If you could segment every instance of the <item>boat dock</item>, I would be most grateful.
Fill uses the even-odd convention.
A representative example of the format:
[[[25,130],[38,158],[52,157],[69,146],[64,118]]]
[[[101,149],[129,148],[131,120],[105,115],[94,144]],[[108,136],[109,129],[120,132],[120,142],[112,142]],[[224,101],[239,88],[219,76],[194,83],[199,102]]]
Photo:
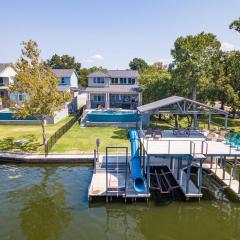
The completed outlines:
[[[95,166],[91,182],[89,188],[88,192],[89,200],[94,200],[94,198],[106,198],[106,201],[110,201],[113,198],[124,198],[126,202],[128,198],[134,200],[138,198],[146,199],[150,197],[150,192],[144,192],[138,193],[134,188],[130,170],[129,166],[130,156],[108,156],[108,161],[106,162],[106,156],[101,156],[101,157]]]

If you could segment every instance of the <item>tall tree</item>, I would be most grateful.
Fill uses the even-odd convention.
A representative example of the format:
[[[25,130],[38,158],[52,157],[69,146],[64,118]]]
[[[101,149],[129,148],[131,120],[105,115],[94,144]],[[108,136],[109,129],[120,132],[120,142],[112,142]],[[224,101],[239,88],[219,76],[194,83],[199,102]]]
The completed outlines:
[[[217,100],[221,100],[221,108],[224,109],[224,106],[227,105],[231,107],[234,112],[239,104],[239,98],[238,94],[239,88],[240,72],[237,67],[237,63],[240,64],[240,59],[238,55],[238,58],[236,52],[226,52],[220,51],[213,60],[212,76],[211,81],[210,88],[206,89],[207,93],[209,90],[209,98],[213,103]]]
[[[240,33],[240,18],[236,20],[235,20],[231,23],[229,27],[230,29],[234,29],[236,31]]]
[[[16,116],[25,118],[34,116],[41,120],[43,143],[45,147],[46,144],[46,131],[45,127],[46,123],[46,117],[49,116],[54,117],[54,111],[58,110],[64,107],[65,103],[71,99],[70,95],[66,94],[59,93],[57,90],[58,83],[58,79],[52,72],[51,68],[44,63],[40,59],[40,51],[36,42],[32,40],[27,41],[29,42],[22,42],[23,48],[21,51],[21,56],[19,60],[13,66],[16,72],[16,78],[14,84],[10,88],[11,93],[21,93],[28,97],[22,101],[21,105],[14,105],[13,110]]]
[[[170,67],[175,83],[176,88],[180,94],[191,98],[196,101],[198,93],[199,94],[198,98],[202,98],[206,97],[204,93],[204,89],[208,88],[209,82],[209,75],[211,72],[212,64],[211,66],[213,56],[218,52],[221,46],[220,42],[216,38],[216,36],[210,33],[207,34],[202,32],[194,36],[190,35],[184,37],[180,37],[175,41],[174,48],[171,52],[174,60]]]
[[[139,58],[134,58],[132,59],[134,60],[130,61],[129,66],[131,70],[138,70],[140,72],[147,68],[148,68],[148,64],[143,59]]]
[[[172,88],[171,80],[171,76],[169,72],[165,71],[161,68],[149,67],[141,72],[140,76],[140,80],[141,86],[143,90],[143,99],[144,103],[148,103],[154,101],[167,97],[171,94],[171,86]]]

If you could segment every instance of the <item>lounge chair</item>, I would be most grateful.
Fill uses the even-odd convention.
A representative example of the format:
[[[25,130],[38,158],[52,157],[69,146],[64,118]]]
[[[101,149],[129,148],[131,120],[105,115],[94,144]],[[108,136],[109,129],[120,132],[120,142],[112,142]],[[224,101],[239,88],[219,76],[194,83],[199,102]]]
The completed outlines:
[[[227,146],[228,145],[229,145],[234,142],[235,142],[238,136],[238,133],[234,133],[231,137],[227,137],[227,135],[225,138]]]
[[[231,142],[231,147],[236,148],[237,148],[237,151],[240,147],[240,137],[233,142]]]

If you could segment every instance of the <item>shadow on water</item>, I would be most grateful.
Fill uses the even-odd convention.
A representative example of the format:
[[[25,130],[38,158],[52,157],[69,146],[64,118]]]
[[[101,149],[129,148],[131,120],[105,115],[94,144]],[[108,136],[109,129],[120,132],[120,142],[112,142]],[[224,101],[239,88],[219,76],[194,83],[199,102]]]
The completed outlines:
[[[65,191],[63,185],[57,181],[49,181],[52,175],[54,175],[57,168],[43,168],[43,174],[41,182],[38,184],[34,185],[29,189],[25,189],[21,192],[18,191],[16,194],[23,200],[20,200],[24,203],[24,207],[20,210],[19,215],[20,227],[27,240],[35,240],[62,239],[63,231],[68,224],[71,220],[71,215],[70,210],[66,209],[65,196]]]
[[[31,134],[26,135],[22,136],[21,140],[25,141],[26,142],[20,143],[18,143],[17,140],[20,140],[13,137],[8,137],[0,140],[0,150],[5,151],[14,151],[31,152],[36,151],[41,145],[37,140],[35,136]]]

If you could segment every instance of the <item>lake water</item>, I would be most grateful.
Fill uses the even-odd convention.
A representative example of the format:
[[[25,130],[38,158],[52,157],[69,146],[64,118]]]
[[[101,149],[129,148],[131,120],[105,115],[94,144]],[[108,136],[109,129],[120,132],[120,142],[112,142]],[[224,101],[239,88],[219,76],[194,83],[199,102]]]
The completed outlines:
[[[92,167],[76,166],[24,166],[0,165],[0,240],[11,239],[47,240],[58,239],[74,240],[85,239],[91,240],[98,239],[146,239],[153,240],[157,239],[166,240],[186,240],[190,239],[199,240],[208,239],[215,240],[228,239],[235,240],[240,240],[240,203],[231,203],[225,198],[219,200],[195,202],[169,202],[165,204],[158,204],[152,201],[148,204],[144,202],[142,203],[130,204],[117,203],[105,204],[104,202],[89,205],[87,193],[92,173]]]

